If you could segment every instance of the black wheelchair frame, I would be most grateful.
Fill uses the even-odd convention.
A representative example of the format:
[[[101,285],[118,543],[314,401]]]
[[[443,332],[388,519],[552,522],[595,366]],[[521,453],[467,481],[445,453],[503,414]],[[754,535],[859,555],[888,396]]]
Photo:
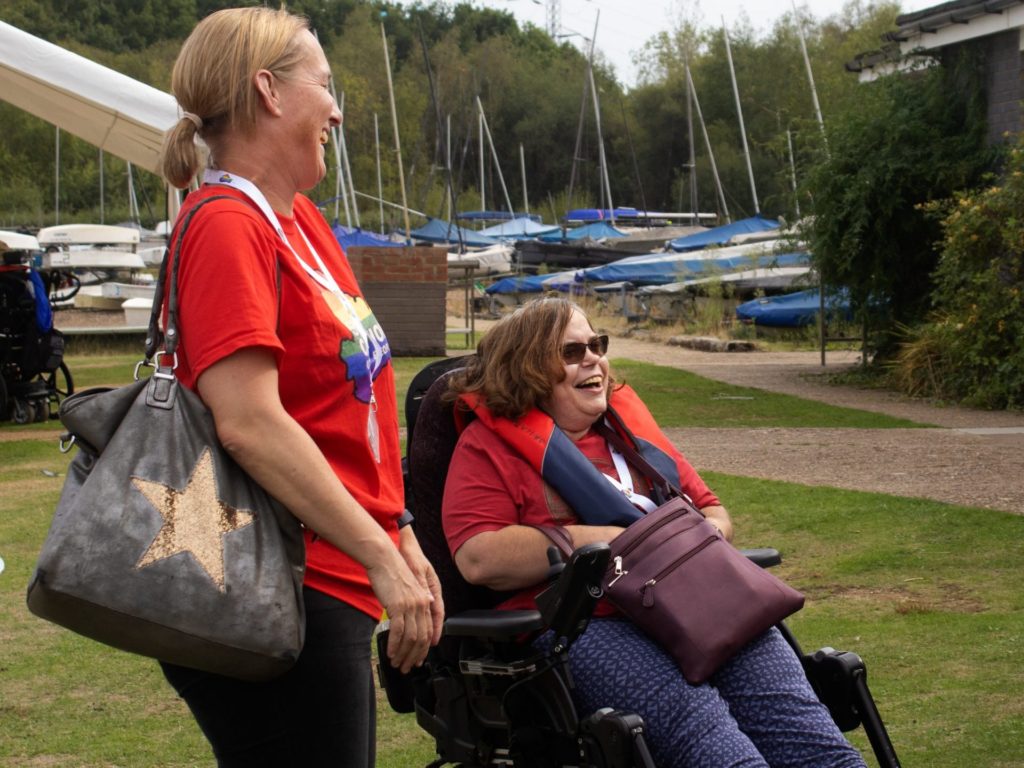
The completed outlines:
[[[56,418],[59,402],[73,391],[73,381],[70,371],[63,360],[64,342],[63,335],[55,329],[43,332],[37,330],[35,300],[28,286],[30,271],[17,252],[10,251],[4,254],[4,263],[0,267],[0,421],[9,420],[22,424]]]
[[[378,673],[390,705],[396,712],[415,713],[416,723],[434,738],[437,757],[427,768],[450,765],[478,768],[485,766],[607,768],[656,768],[645,742],[643,721],[636,713],[604,709],[581,718],[572,701],[572,680],[568,670],[568,649],[586,628],[601,593],[601,579],[608,562],[608,545],[590,545],[577,549],[566,564],[554,546],[549,551],[549,586],[537,597],[537,611],[501,611],[492,609],[505,596],[465,583],[453,563],[440,523],[440,497],[457,436],[450,408],[440,401],[444,375],[460,365],[460,358],[448,358],[430,363],[412,380],[406,400],[407,445],[406,474],[407,505],[416,514],[415,534],[441,580],[447,612],[441,644],[430,652],[423,666],[403,675],[386,662],[387,625],[378,634]],[[810,684],[844,733],[863,726],[880,768],[899,768],[900,763],[868,687],[866,665],[856,654],[827,647],[806,655],[789,629],[782,623],[778,626],[800,659]],[[555,640],[550,652],[541,652],[521,640],[540,631],[551,631]],[[743,550],[764,568],[782,562],[776,549]]]

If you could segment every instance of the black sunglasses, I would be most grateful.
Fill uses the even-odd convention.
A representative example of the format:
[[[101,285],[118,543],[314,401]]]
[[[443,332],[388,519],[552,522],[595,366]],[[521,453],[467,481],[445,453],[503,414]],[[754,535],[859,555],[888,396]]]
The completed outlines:
[[[607,335],[593,336],[588,342],[572,342],[564,344],[562,348],[562,359],[567,364],[577,364],[583,361],[586,355],[588,349],[596,355],[600,356],[604,356],[608,350],[609,338]]]

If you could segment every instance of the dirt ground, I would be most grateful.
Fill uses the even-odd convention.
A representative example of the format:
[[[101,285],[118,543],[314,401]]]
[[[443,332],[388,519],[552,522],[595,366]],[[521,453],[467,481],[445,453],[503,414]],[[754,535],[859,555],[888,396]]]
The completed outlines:
[[[883,413],[934,426],[922,429],[725,429],[703,428],[665,430],[698,469],[756,477],[930,499],[1024,514],[1024,413],[994,412],[938,405],[889,393],[826,383],[823,376],[858,364],[855,352],[829,352],[823,368],[819,352],[699,352],[668,344],[615,336],[612,340],[612,356],[677,367],[726,383],[786,393],[835,405]]]

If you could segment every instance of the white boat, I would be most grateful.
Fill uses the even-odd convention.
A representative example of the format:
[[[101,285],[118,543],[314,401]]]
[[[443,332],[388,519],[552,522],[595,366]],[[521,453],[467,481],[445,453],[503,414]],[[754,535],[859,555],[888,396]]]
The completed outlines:
[[[515,249],[509,245],[496,245],[484,249],[469,251],[465,253],[448,252],[447,259],[449,271],[453,277],[493,275],[509,272],[512,267],[512,260]]]
[[[12,231],[0,230],[0,244],[4,244],[5,248],[0,250],[17,251],[31,254],[40,251],[38,239],[34,236]]]
[[[108,225],[68,224],[49,227],[39,230],[37,237],[40,246],[44,251],[41,265],[43,269],[78,270],[140,270],[145,268],[145,263],[138,253],[139,233],[137,229]]]
[[[36,237],[42,250],[41,269],[69,274],[81,288],[70,293],[72,298],[58,303],[79,308],[107,310],[120,310],[126,299],[136,296],[151,297],[153,292],[153,277],[143,271],[148,267],[138,249],[140,238],[139,230],[133,227],[87,224],[69,224],[42,228]],[[123,286],[140,285],[138,291],[132,290],[130,297]]]

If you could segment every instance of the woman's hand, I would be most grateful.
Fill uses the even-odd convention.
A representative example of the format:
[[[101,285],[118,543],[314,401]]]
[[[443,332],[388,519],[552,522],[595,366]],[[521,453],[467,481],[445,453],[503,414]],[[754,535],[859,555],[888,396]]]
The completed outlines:
[[[392,547],[380,563],[367,564],[367,571],[372,589],[386,611],[390,624],[387,655],[391,665],[406,673],[423,662],[430,646],[438,641],[443,613],[439,584],[433,570],[420,551],[417,563],[411,567],[406,560],[412,548],[407,545],[397,550]]]
[[[725,508],[719,505],[705,507],[700,510],[708,522],[718,528],[725,540],[731,542],[733,538],[733,528],[730,516]]]
[[[232,457],[266,490],[312,530],[366,567],[371,586],[392,620],[388,655],[394,665],[405,671],[422,662],[432,639],[437,635],[442,607],[435,577],[417,548],[400,552],[384,529],[348,492],[308,433],[285,411],[280,400],[276,362],[271,352],[260,348],[245,348],[215,363],[202,374],[198,382],[199,393],[212,412],[220,440]]]
[[[430,605],[432,624],[432,630],[430,638],[430,644],[435,645],[439,642],[442,631],[444,616],[444,608],[441,585],[432,565],[425,556],[411,527],[407,526],[400,530],[399,537],[399,550],[413,574],[422,586],[429,591],[433,599]]]

